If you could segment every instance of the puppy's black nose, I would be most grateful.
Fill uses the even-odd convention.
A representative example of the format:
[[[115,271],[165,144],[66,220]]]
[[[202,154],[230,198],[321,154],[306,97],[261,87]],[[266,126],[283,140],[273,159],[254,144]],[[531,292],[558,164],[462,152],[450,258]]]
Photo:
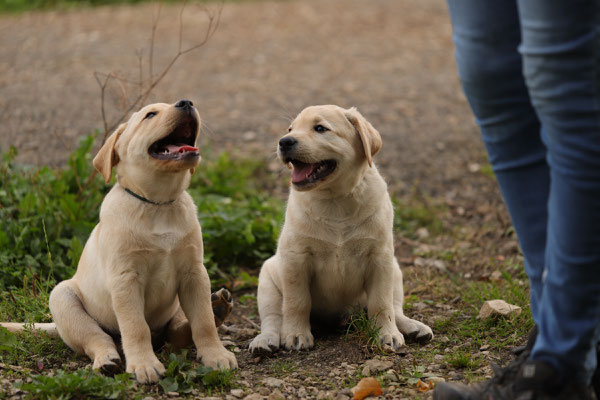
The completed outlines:
[[[179,100],[175,105],[176,108],[180,108],[187,109],[192,108],[193,104],[192,101],[185,99],[181,99],[183,100]]]
[[[279,146],[282,151],[288,150],[297,144],[297,140],[295,138],[291,137],[287,136],[289,137],[283,137],[279,142]]]

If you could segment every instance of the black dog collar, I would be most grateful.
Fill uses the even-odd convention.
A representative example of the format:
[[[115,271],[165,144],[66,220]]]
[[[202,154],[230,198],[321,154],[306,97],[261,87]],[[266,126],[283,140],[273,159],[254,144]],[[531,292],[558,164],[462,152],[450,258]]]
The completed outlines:
[[[129,189],[128,188],[124,188],[124,190],[132,196],[144,202],[155,205],[166,205],[171,204],[176,200],[172,200],[165,202],[158,202],[152,201],[142,196],[135,193]]]

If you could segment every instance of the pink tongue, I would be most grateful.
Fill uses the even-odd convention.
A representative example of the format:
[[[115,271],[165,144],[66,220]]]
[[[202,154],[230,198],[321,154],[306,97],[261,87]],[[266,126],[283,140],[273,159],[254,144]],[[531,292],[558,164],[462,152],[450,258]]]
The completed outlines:
[[[292,173],[292,182],[297,183],[306,180],[313,171],[315,164],[295,163]]]
[[[179,146],[170,144],[166,146],[166,147],[170,154],[171,153],[181,153],[193,151],[198,151],[198,149],[194,147],[186,145]]]

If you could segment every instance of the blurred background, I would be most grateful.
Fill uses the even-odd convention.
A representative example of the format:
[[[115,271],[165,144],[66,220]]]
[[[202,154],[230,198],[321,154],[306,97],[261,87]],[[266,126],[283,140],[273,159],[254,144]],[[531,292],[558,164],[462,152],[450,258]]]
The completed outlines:
[[[195,101],[205,124],[202,141],[216,149],[235,148],[244,151],[254,149],[273,158],[277,138],[284,133],[290,121],[304,106],[333,103],[345,107],[356,106],[383,135],[384,148],[377,160],[390,179],[411,185],[417,180],[431,191],[463,174],[467,165],[484,155],[456,76],[447,10],[443,0],[300,0],[296,1],[236,1],[223,3],[218,29],[205,45],[180,57],[145,102],[174,102],[184,97]],[[113,73],[123,79],[108,84],[105,101],[108,124],[116,122],[124,110],[123,93],[131,101],[138,93],[137,81],[149,82],[149,62],[153,24],[157,21],[153,49],[154,77],[172,61],[178,50],[181,2],[170,1],[160,5],[155,2],[123,0],[0,0],[0,127],[0,147],[17,146],[21,162],[62,166],[79,138],[103,127],[100,86],[94,74]],[[188,2],[183,13],[183,47],[195,45],[204,38],[208,22],[206,8],[214,14],[220,3]]]

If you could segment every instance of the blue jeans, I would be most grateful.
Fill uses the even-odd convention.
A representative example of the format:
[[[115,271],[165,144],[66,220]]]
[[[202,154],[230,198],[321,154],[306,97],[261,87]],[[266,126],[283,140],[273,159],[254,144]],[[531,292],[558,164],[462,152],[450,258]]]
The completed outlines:
[[[565,378],[588,381],[597,365],[595,345],[600,338],[600,0],[524,0],[504,1],[482,0],[448,0],[459,74],[465,94],[472,109],[524,254],[526,271],[530,281],[532,315],[540,330],[530,358],[550,363]]]

